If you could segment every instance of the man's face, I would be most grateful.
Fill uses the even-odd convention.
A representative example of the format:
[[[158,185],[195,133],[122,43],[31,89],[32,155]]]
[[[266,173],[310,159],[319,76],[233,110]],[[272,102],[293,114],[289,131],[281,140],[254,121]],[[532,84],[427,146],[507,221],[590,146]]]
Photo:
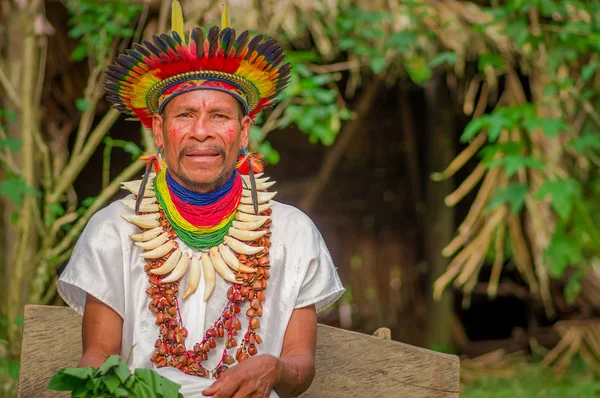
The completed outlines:
[[[163,146],[165,159],[171,176],[182,185],[191,190],[204,193],[215,190],[229,179],[234,169],[238,154],[242,147],[247,146],[250,121],[248,116],[242,116],[240,104],[233,96],[223,92],[211,90],[197,90],[175,96],[165,107],[162,115],[154,115],[152,128],[157,146]]]

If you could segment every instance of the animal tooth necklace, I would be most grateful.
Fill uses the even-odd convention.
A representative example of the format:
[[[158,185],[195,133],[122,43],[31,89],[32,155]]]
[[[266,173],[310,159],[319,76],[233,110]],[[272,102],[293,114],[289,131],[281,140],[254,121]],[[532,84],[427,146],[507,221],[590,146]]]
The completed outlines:
[[[249,177],[235,172],[229,181],[212,195],[199,195],[187,190],[171,179],[165,168],[156,175],[149,178],[149,187],[144,189],[139,215],[122,215],[126,220],[142,228],[142,233],[131,235],[132,240],[146,251],[142,255],[147,261],[145,271],[149,277],[150,287],[145,291],[151,298],[149,309],[156,314],[159,336],[155,343],[156,351],[151,360],[159,367],[172,366],[188,374],[216,379],[231,365],[258,353],[257,345],[263,342],[256,330],[260,328],[260,323],[270,266],[269,262],[271,199],[276,194],[265,191],[275,183],[257,173],[255,182],[259,213],[255,215],[251,191]],[[205,280],[205,302],[212,295],[216,273],[232,284],[227,291],[228,301],[219,317],[205,333],[203,339],[188,350],[185,343],[188,332],[184,325],[179,306],[179,280],[189,271],[188,286],[182,298],[185,299],[196,291],[202,272]],[[217,341],[221,337],[225,342],[219,363],[211,371],[201,364],[208,359],[208,353],[217,348]],[[239,344],[235,338],[242,327],[239,315],[242,303],[251,302],[247,310],[248,326]],[[201,252],[200,256],[182,253],[174,239],[177,235],[188,246]],[[139,192],[141,181],[123,183],[124,188],[135,193]],[[196,225],[192,212],[195,207],[200,214],[206,214],[207,218],[202,218],[203,225]],[[124,202],[128,207],[134,208],[136,200]],[[235,354],[229,352],[237,346]]]

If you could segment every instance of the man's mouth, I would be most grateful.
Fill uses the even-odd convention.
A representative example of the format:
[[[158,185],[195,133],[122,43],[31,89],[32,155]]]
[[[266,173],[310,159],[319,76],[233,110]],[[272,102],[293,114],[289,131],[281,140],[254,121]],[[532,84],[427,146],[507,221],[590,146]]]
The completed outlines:
[[[214,149],[193,149],[193,150],[186,151],[185,156],[190,157],[202,157],[211,158],[220,156],[220,152]]]

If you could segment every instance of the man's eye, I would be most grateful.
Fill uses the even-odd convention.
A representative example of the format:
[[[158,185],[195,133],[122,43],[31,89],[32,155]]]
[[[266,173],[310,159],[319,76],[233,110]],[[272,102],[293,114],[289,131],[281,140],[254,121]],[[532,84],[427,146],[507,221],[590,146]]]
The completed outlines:
[[[213,118],[223,120],[228,119],[228,116],[227,116],[223,114],[215,114],[214,113]]]
[[[191,114],[187,112],[184,112],[176,116],[179,117],[186,118],[191,116]]]

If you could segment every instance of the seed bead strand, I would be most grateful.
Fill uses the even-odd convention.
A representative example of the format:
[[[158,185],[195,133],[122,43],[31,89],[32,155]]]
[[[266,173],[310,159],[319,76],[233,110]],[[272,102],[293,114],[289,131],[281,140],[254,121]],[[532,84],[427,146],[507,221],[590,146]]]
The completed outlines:
[[[159,367],[172,366],[188,374],[217,379],[230,366],[258,353],[257,345],[262,343],[262,337],[255,331],[261,327],[259,319],[262,315],[270,264],[268,257],[271,244],[269,231],[265,235],[249,244],[265,247],[260,253],[250,256],[235,254],[241,264],[257,269],[256,273],[238,273],[241,283],[231,285],[227,292],[228,301],[221,314],[199,343],[195,344],[192,350],[187,350],[185,342],[188,333],[182,318],[178,298],[179,282],[160,284],[161,276],[152,274],[150,270],[159,267],[169,255],[157,260],[148,260],[146,269],[151,287],[146,292],[152,298],[149,308],[156,316],[156,323],[159,327],[159,337],[155,343],[156,351],[151,360]],[[249,319],[248,326],[234,357],[228,354],[228,350],[239,345],[235,338],[242,326],[239,319],[240,305],[249,300],[251,305],[245,313]],[[208,359],[208,353],[217,347],[216,338],[225,338],[224,349],[219,362],[211,371],[201,364]],[[163,212],[160,212],[160,221],[166,230],[173,230],[172,226]],[[259,229],[268,231],[271,223],[270,219]],[[271,208],[260,215],[271,216]]]

